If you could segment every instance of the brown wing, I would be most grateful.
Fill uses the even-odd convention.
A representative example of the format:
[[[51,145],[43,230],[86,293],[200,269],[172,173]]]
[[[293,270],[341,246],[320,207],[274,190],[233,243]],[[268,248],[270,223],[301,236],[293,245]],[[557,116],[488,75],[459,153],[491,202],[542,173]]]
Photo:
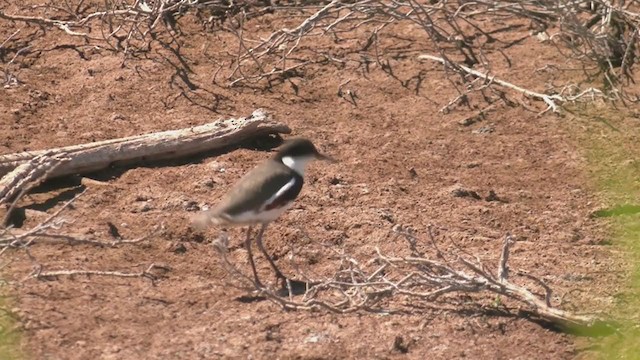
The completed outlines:
[[[283,164],[275,161],[267,161],[249,172],[244,176],[232,187],[228,193],[215,208],[215,212],[222,216],[226,215],[232,217],[247,211],[249,209],[258,209],[264,205],[271,199],[271,204],[279,203],[281,199],[292,200],[299,194],[304,180],[297,174]],[[279,190],[286,186],[292,179],[292,177],[296,177],[296,184],[283,193],[284,198],[280,196],[276,199],[272,199],[273,195]]]

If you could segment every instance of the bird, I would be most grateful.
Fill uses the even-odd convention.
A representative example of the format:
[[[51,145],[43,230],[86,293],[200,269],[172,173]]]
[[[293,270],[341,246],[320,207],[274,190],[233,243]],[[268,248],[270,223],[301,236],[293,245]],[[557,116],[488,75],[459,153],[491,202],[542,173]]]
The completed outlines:
[[[247,226],[245,245],[255,283],[258,287],[263,287],[257,273],[251,248],[252,242],[251,234],[254,226],[259,225],[260,229],[255,239],[258,248],[268,260],[277,278],[286,283],[287,279],[277,266],[264,247],[262,239],[267,226],[290,208],[301,191],[304,183],[304,176],[307,165],[313,160],[320,160],[335,162],[333,158],[327,155],[320,153],[311,141],[305,138],[295,138],[285,142],[272,157],[254,168],[237,181],[212,209],[199,212],[192,220],[194,226],[201,229],[211,225],[228,226]]]

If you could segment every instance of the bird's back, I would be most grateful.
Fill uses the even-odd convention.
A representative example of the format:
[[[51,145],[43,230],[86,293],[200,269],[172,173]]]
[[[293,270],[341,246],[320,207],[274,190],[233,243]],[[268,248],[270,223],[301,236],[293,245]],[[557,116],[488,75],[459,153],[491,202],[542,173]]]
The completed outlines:
[[[196,216],[193,221],[196,226],[203,227],[211,223],[230,225],[242,225],[261,222],[257,217],[257,212],[268,212],[284,206],[294,200],[301,190],[303,183],[303,178],[281,162],[272,159],[261,164],[243,176],[228,192],[215,207]],[[280,195],[275,198],[275,194]],[[276,211],[274,214],[280,215]]]

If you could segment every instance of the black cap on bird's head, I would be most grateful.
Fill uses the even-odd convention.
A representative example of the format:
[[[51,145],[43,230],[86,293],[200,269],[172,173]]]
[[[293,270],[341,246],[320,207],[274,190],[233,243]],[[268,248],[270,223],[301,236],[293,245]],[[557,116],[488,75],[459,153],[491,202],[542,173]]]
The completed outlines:
[[[336,161],[332,158],[319,152],[310,140],[303,138],[296,138],[287,141],[279,148],[275,157],[276,159],[281,160],[286,157],[297,158],[305,157],[334,162]]]

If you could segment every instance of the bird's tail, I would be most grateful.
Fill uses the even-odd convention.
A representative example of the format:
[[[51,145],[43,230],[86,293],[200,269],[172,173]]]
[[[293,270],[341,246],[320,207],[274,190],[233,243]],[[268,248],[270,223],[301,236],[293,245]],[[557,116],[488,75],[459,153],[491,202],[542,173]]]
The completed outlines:
[[[223,219],[220,219],[214,208],[210,210],[202,211],[196,214],[191,217],[191,226],[198,230],[203,230],[212,225],[218,225],[223,223]]]

